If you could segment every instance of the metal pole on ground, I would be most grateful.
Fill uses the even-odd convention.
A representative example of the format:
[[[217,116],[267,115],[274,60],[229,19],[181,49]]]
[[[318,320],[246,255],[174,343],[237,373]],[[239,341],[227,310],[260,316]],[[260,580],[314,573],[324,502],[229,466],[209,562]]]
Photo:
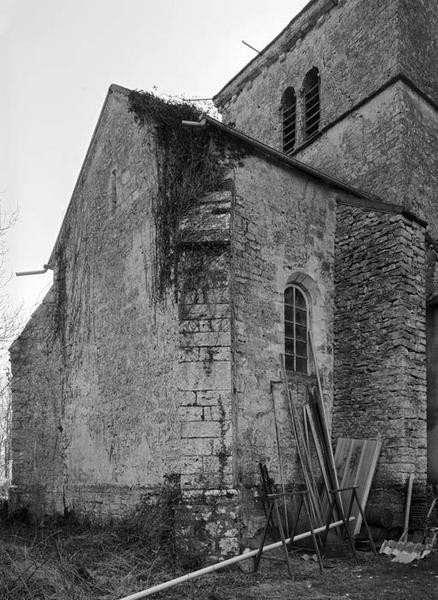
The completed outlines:
[[[182,576],[157,585],[150,588],[130,595],[122,598],[119,600],[139,600],[146,597],[188,581],[209,573],[213,572],[244,560],[254,557],[259,553],[259,549],[251,551],[214,564]],[[284,541],[287,544],[292,541],[297,541],[311,536],[312,532],[308,531],[297,535],[293,539],[289,538]],[[264,547],[262,551],[264,552],[278,548],[282,546],[284,542],[280,541]],[[340,520],[329,525],[329,529],[342,525],[344,521]],[[314,534],[323,533],[327,528],[323,526],[313,530]],[[353,520],[356,518],[351,516],[349,520]]]

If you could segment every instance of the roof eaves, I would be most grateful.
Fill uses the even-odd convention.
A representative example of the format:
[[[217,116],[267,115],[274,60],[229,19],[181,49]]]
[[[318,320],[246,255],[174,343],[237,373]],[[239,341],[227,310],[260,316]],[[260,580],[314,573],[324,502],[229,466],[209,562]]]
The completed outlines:
[[[228,126],[214,118],[204,114],[203,120],[207,123],[229,135],[236,138],[249,145],[266,155],[279,161],[288,166],[313,176],[318,179],[331,186],[358,197],[373,202],[380,206],[387,208],[388,212],[400,212],[404,209],[399,205],[386,202],[359,189],[308,165],[261,142],[243,132]]]
[[[330,186],[347,193],[351,196],[358,199],[358,203],[352,199],[338,198],[338,203],[352,205],[376,211],[403,215],[407,219],[416,221],[423,226],[427,226],[426,222],[411,211],[400,205],[392,203],[386,202],[379,197],[368,193],[323,172],[283,153],[251,137],[244,133],[226,125],[207,115],[204,115],[202,123],[210,125],[250,146],[255,150],[291,168],[296,169],[309,175],[317,179]]]

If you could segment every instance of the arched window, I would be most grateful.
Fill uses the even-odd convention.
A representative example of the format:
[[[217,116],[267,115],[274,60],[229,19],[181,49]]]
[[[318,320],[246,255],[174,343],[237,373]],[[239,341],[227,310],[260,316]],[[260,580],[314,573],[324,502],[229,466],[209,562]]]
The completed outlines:
[[[293,151],[296,141],[296,95],[294,90],[292,87],[288,87],[283,94],[282,103],[283,135],[283,153],[289,154]]]
[[[303,83],[304,101],[304,137],[306,140],[311,138],[318,132],[320,120],[320,81],[318,69],[314,66],[306,75]]]
[[[302,290],[298,287],[294,285],[289,285],[284,292],[285,354],[285,366],[287,370],[308,373],[308,340],[309,312],[306,298]]]

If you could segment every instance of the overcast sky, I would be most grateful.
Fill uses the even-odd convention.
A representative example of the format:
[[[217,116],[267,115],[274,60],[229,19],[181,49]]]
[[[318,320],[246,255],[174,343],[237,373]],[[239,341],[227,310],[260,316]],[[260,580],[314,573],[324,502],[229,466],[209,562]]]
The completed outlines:
[[[0,0],[0,199],[2,212],[18,209],[18,221],[8,235],[9,256],[7,266],[10,271],[40,269],[48,260],[69,201],[108,87],[111,83],[151,91],[156,85],[158,93],[210,98],[254,56],[254,52],[242,44],[243,40],[262,50],[306,4],[308,0],[223,0],[217,3],[196,0]],[[50,286],[51,274],[41,276],[12,278],[8,286],[12,304],[23,304],[27,313],[34,309]]]

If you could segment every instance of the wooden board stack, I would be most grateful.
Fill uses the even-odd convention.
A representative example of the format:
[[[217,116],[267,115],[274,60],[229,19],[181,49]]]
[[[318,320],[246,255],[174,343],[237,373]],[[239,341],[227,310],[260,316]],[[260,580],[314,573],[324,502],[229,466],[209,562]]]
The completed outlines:
[[[321,385],[312,337],[309,340],[312,353],[317,386],[308,388],[308,403],[303,407],[302,416],[300,416],[296,400],[289,384],[288,375],[285,369],[284,357],[280,356],[282,377],[293,431],[297,446],[298,455],[305,486],[309,493],[314,522],[325,524],[331,490],[357,486],[357,495],[364,511],[382,444],[380,439],[355,439],[339,438],[335,455],[333,451],[329,427],[326,415]],[[344,492],[336,495],[337,501],[335,515],[339,519],[345,511],[351,492]],[[352,516],[356,517],[353,534],[359,534],[362,519],[358,507],[353,506]],[[321,476],[320,481],[315,473],[313,456],[317,459]]]

